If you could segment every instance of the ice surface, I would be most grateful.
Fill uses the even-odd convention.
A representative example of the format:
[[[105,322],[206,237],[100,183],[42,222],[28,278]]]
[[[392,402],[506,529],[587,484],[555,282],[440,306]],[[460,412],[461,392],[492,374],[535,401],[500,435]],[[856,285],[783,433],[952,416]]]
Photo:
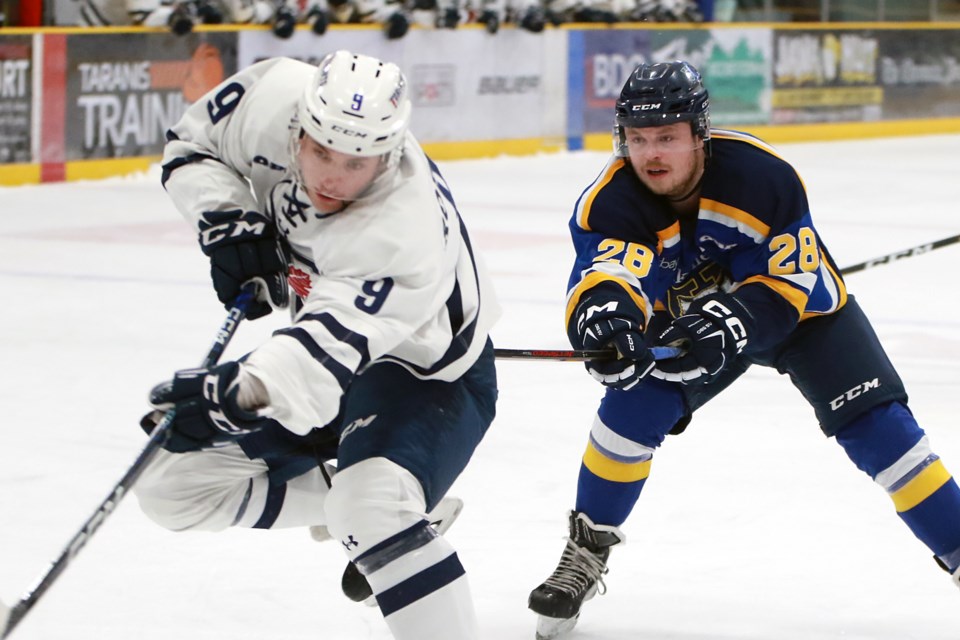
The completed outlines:
[[[849,462],[837,444],[822,437],[811,412],[789,382],[770,371],[755,370],[699,413],[685,435],[670,438],[655,458],[652,475],[624,531],[629,543],[613,552],[607,594],[588,603],[571,640],[634,638],[648,640],[955,640],[960,637],[960,595],[896,516],[889,498]],[[11,604],[24,594],[133,461],[146,439],[137,426],[149,388],[176,369],[197,365],[224,315],[207,282],[206,263],[193,236],[161,189],[156,168],[145,177],[0,189],[0,408],[0,597]],[[315,543],[305,530],[173,534],[147,521],[132,497],[124,502],[12,636],[19,640],[140,640],[389,639],[377,610],[352,603],[338,592],[344,556],[336,543]],[[497,420],[454,490],[467,504],[449,535],[470,575],[485,640],[532,640],[536,620],[526,608],[526,594],[551,572],[561,551],[579,463],[601,388],[575,363],[503,361],[499,366],[501,394]],[[605,153],[579,153],[440,163],[478,247],[492,270],[506,312],[493,335],[501,348],[566,348],[562,318],[565,285],[572,258],[566,227],[573,202],[604,164]],[[837,262],[844,266],[960,232],[960,136],[932,137],[781,146],[806,181],[818,230]],[[960,308],[956,246],[852,275],[847,284],[871,317],[911,394],[911,407],[949,469],[960,474]],[[228,354],[236,357],[266,338],[282,319],[268,318],[243,325]]]

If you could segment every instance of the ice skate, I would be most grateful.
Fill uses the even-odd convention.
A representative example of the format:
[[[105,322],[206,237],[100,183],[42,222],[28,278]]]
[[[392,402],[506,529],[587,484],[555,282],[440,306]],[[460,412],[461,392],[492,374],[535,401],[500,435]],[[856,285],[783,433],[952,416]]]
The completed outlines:
[[[602,594],[605,588],[602,578],[608,571],[606,564],[612,547],[625,541],[625,537],[615,526],[595,525],[586,514],[573,511],[569,517],[570,534],[558,565],[554,572],[546,581],[531,592],[528,603],[529,608],[539,615],[536,636],[537,640],[552,640],[572,630],[577,622],[583,602],[593,597],[598,591]]]
[[[376,606],[376,601],[371,588],[364,575],[359,571],[354,563],[349,562],[344,570],[341,581],[341,587],[344,594],[350,599],[356,602],[362,602],[368,606]],[[463,499],[448,496],[443,498],[437,506],[428,515],[429,522],[436,530],[438,534],[443,535],[450,527],[457,518],[463,507]],[[324,526],[310,527],[311,536],[318,541],[331,539]]]

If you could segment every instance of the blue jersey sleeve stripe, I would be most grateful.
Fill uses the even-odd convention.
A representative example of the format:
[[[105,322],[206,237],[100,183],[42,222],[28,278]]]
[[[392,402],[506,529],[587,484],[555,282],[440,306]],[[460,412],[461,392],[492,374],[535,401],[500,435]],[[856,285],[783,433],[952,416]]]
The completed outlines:
[[[311,335],[303,328],[294,326],[276,331],[274,335],[284,335],[295,340],[308,351],[311,356],[334,376],[342,390],[346,391],[355,373],[337,361],[313,339]]]
[[[302,317],[300,321],[314,321],[322,324],[327,331],[336,339],[341,342],[349,345],[358,352],[360,359],[360,364],[358,369],[364,366],[370,361],[370,357],[367,337],[353,331],[344,326],[339,322],[329,313],[318,313],[314,314],[307,314]]]

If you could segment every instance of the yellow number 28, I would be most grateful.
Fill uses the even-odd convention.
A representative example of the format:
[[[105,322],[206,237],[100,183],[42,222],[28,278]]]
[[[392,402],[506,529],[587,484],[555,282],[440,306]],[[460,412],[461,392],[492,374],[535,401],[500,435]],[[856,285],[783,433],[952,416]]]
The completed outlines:
[[[769,249],[773,254],[768,262],[769,274],[774,275],[787,275],[796,273],[798,269],[803,272],[811,272],[819,268],[820,259],[816,236],[812,229],[808,227],[801,227],[796,236],[789,234],[778,235],[770,240]]]
[[[599,254],[593,262],[618,262],[639,278],[643,278],[649,274],[654,261],[655,253],[644,245],[636,243],[627,243],[623,241],[609,238],[601,241],[598,246]]]

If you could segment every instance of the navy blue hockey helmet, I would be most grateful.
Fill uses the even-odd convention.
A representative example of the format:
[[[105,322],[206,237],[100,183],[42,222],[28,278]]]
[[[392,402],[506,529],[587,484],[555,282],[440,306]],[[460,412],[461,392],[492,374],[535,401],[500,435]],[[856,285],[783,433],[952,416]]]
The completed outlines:
[[[694,134],[706,141],[710,139],[709,105],[708,93],[702,82],[700,73],[689,63],[681,61],[643,63],[637,66],[626,81],[615,106],[614,148],[617,155],[624,157],[628,155],[625,142],[624,127],[649,127],[669,125],[678,122],[690,122]]]

